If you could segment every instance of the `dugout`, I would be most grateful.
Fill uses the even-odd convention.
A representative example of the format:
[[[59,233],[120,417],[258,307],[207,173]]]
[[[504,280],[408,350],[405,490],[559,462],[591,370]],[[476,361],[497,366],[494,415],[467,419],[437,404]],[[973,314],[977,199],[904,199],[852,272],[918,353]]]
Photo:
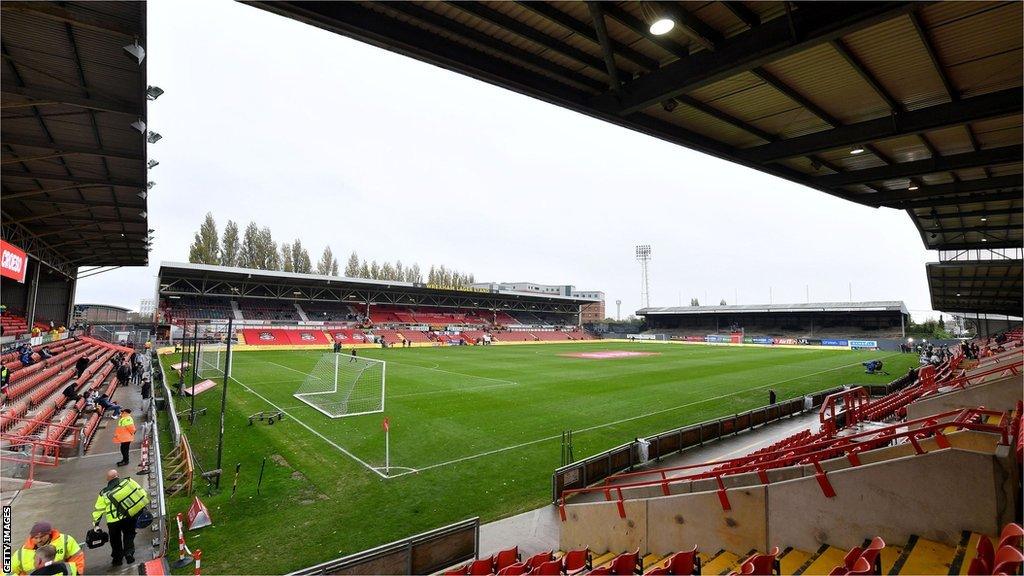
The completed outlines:
[[[646,308],[636,311],[637,315],[645,319],[647,329],[689,336],[702,336],[708,334],[742,332],[746,335],[798,338],[842,338],[864,336],[879,338],[900,338],[905,336],[905,327],[909,319],[909,312],[902,301],[876,302],[701,306]]]

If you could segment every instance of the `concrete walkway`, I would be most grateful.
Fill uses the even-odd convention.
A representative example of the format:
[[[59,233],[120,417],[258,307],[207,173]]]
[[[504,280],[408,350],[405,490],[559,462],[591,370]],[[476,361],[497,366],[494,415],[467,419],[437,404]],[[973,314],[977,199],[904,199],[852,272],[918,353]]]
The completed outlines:
[[[108,470],[117,469],[123,477],[131,476],[147,488],[146,477],[135,475],[140,458],[141,444],[145,429],[145,405],[138,386],[131,384],[126,387],[118,387],[114,394],[114,401],[131,409],[136,423],[136,438],[129,456],[130,465],[118,467],[114,464],[121,458],[118,446],[112,442],[116,421],[108,417],[102,420],[85,456],[62,459],[57,467],[36,467],[35,480],[30,487],[24,488],[27,466],[4,463],[3,477],[0,481],[0,499],[3,505],[12,505],[12,549],[17,550],[24,542],[32,525],[39,521],[48,521],[57,529],[74,537],[86,552],[86,574],[137,574],[138,564],[154,557],[153,538],[155,534],[149,528],[139,531],[136,537],[136,565],[112,567],[109,544],[94,550],[85,547],[85,535],[92,526],[92,513],[98,493],[106,484],[105,475]],[[84,425],[88,418],[80,416],[75,425]]]
[[[560,517],[556,506],[549,505],[531,511],[493,522],[481,526],[479,556],[483,557],[517,545],[524,558],[534,553],[559,549]],[[667,457],[649,467],[658,468],[696,464],[740,457],[805,429],[818,430],[818,412],[810,412],[770,423],[755,429],[707,443]],[[603,495],[595,493],[576,496],[570,501],[574,503],[603,500]]]

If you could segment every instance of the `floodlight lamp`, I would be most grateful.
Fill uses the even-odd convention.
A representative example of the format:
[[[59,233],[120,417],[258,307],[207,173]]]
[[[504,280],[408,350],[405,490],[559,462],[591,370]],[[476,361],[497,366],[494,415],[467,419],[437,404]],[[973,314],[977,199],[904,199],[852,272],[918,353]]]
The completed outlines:
[[[961,296],[961,293],[956,293],[956,296],[959,297]]]
[[[649,29],[651,34],[659,36],[666,34],[674,28],[674,21],[668,18],[662,18],[652,23]]]
[[[145,49],[138,43],[138,39],[135,39],[133,43],[123,47],[123,49],[137,64],[141,65],[146,55]]]
[[[154,181],[148,181],[146,185],[147,187],[147,189],[152,189],[156,184],[156,182]]]
[[[154,144],[163,138],[160,134],[149,130],[147,138],[147,143]]]
[[[140,118],[130,124],[130,126],[138,131],[142,134],[145,134],[146,130],[146,123]]]
[[[667,112],[671,112],[675,110],[678,106],[678,102],[673,98],[668,99],[661,102],[662,108]]]
[[[150,170],[151,169],[159,165],[159,161],[155,160],[156,159],[152,159],[148,161],[147,166]]]
[[[981,222],[987,222],[987,218],[986,216],[982,216],[980,219]]]
[[[148,213],[145,211],[143,211],[139,213],[139,217],[144,219],[148,217]]]
[[[983,242],[987,242],[987,238],[982,238],[981,241]]]
[[[857,155],[861,154],[865,152],[865,148],[862,146],[858,145],[853,147],[850,150],[850,154],[853,155]]]
[[[912,182],[908,187],[909,192],[910,191],[914,191],[919,189],[919,186],[915,183]]]
[[[148,194],[145,190],[140,192],[135,195],[142,200],[146,200],[148,196]]]
[[[148,86],[146,92],[146,98],[151,101],[155,100],[161,96],[165,91],[159,87],[155,86]]]

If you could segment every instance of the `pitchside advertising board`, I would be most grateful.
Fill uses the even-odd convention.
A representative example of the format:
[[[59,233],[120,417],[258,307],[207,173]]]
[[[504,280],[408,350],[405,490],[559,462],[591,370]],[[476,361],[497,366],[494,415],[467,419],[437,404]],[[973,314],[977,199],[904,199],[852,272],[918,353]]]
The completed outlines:
[[[0,276],[12,279],[19,282],[24,283],[26,278],[27,266],[27,257],[24,251],[12,245],[5,241],[0,240]]]

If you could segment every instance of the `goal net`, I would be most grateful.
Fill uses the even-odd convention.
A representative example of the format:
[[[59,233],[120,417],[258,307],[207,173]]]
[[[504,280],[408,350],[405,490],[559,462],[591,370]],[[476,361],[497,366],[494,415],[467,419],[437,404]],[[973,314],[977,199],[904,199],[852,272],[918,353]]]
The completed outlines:
[[[384,411],[385,383],[386,365],[384,361],[328,352],[322,356],[293,395],[298,399],[331,418],[336,418]]]
[[[226,345],[217,343],[206,343],[200,345],[197,366],[197,376],[201,378],[213,378],[222,377],[226,374],[229,378],[231,375],[231,360],[230,356],[227,352]]]

